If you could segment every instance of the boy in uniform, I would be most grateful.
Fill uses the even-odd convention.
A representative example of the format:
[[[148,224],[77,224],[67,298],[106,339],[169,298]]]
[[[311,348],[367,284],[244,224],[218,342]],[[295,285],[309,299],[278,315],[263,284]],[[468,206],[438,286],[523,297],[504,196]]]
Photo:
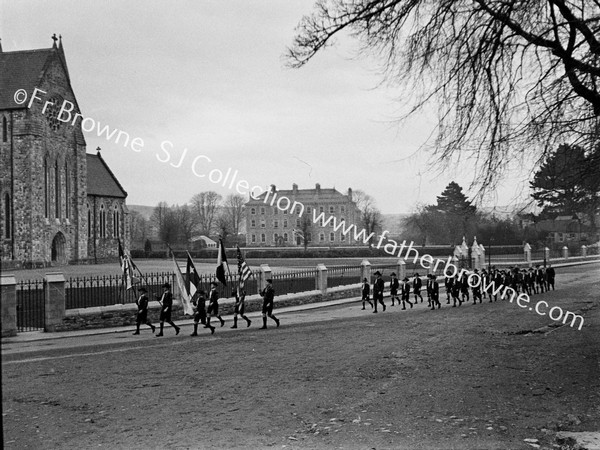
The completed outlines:
[[[363,279],[362,290],[362,310],[365,310],[365,302],[367,302],[370,304],[371,308],[373,308],[373,304],[371,302],[369,297],[370,295],[370,285],[366,277]]]
[[[272,314],[274,303],[274,289],[272,285],[272,279],[267,279],[265,288],[259,293],[263,298],[262,317],[263,321],[263,325],[260,329],[267,329],[267,317],[269,317],[275,321],[278,328],[281,322]]]
[[[237,328],[238,314],[247,322],[247,327],[251,326],[251,321],[248,317],[244,315],[245,311],[245,300],[246,292],[243,287],[238,286],[235,296],[234,315],[234,325],[230,328],[234,329]]]
[[[221,317],[218,310],[219,308],[218,301],[219,297],[217,289],[217,282],[213,281],[211,284],[211,290],[209,294],[209,303],[207,311],[208,315],[206,328],[211,328],[210,321],[211,317],[215,317],[219,319],[221,323],[221,327],[224,326],[225,322]]]
[[[214,334],[215,327],[211,326],[206,326],[207,316],[205,307],[206,295],[204,291],[198,291],[195,295],[192,301],[195,310],[193,318],[194,320],[194,330],[191,336],[198,336],[197,331],[199,323],[202,323],[206,328],[210,328],[211,334]]]
[[[403,281],[402,288],[402,304],[403,308],[401,309],[405,310],[405,302],[408,302],[411,308],[413,307],[413,303],[410,300],[411,285],[408,277],[405,277]]]
[[[132,334],[136,335],[140,335],[140,325],[143,323],[151,327],[153,333],[155,332],[155,328],[147,318],[148,312],[148,305],[149,301],[147,293],[147,289],[145,287],[141,287],[137,290],[141,293],[139,297],[136,301],[136,303],[138,310],[136,317],[136,331]]]
[[[379,302],[382,306],[384,311],[386,310],[386,306],[383,300],[384,296],[384,282],[379,271],[377,271],[373,274],[377,277],[373,284],[373,297],[374,309],[373,313],[377,313],[377,305]]]
[[[390,285],[390,289],[391,303],[393,307],[394,305],[394,300],[397,300],[399,305],[400,304],[400,300],[398,296],[399,282],[399,281],[396,277],[396,273],[392,272],[390,276],[391,276]]]
[[[166,322],[176,329],[176,335],[179,335],[180,329],[176,324],[172,322],[171,317],[172,308],[173,302],[172,294],[170,291],[170,283],[164,283],[162,287],[163,289],[163,293],[160,299],[162,306],[160,314],[160,330],[156,337],[162,337],[163,333],[164,323]]]

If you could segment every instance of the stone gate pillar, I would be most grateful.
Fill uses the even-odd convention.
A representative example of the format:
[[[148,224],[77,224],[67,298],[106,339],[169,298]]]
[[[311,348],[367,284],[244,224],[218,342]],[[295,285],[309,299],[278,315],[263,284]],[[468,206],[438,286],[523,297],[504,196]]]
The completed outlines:
[[[406,276],[406,264],[404,260],[403,259],[399,259],[397,265],[397,270],[398,278],[399,280],[403,280]]]
[[[56,331],[57,327],[61,325],[65,316],[65,279],[63,273],[47,273],[45,277],[46,281],[45,286],[46,290],[45,295],[45,331],[50,332]]]
[[[272,276],[271,270],[268,264],[261,264],[260,266],[259,281],[257,284],[258,292],[256,293],[260,293],[266,286],[266,280],[271,278]]]
[[[360,282],[362,283],[362,282],[365,277],[370,284],[371,282],[371,265],[369,261],[365,260],[364,259],[361,263],[361,278]]]
[[[327,280],[328,270],[324,264],[317,264],[316,290],[320,290],[324,296],[327,292]]]
[[[1,337],[17,336],[17,323],[16,308],[17,304],[16,281],[14,275],[10,274],[0,276],[1,310]]]

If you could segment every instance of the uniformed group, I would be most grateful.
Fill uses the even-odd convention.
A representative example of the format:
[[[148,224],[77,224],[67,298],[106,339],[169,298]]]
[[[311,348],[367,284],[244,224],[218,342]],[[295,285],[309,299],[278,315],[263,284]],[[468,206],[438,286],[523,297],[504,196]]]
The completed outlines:
[[[209,294],[199,289],[194,295],[192,301],[194,312],[193,318],[194,322],[194,330],[191,336],[198,336],[198,328],[200,323],[213,334],[216,328],[211,325],[211,318],[219,319],[221,327],[226,323],[219,313],[219,295],[217,290],[218,282],[212,282]],[[164,322],[170,324],[175,330],[177,336],[181,329],[172,321],[171,316],[173,301],[170,283],[162,284],[163,293],[160,297],[155,295],[161,306],[160,317],[160,329],[156,337],[163,336]],[[275,294],[271,279],[267,279],[265,288],[259,293],[263,298],[262,313],[263,329],[267,329],[267,318],[271,318],[279,328],[280,323],[279,319],[273,315],[274,298]],[[149,296],[145,287],[138,288],[139,296],[136,301],[138,309],[136,320],[136,331],[132,334],[139,335],[141,324],[146,324],[155,332],[156,328],[148,319]],[[232,328],[237,328],[238,315],[246,321],[247,327],[251,326],[251,321],[245,314],[245,302],[246,292],[242,286],[238,286],[235,294],[234,315]]]
[[[555,270],[551,265],[547,267],[536,266],[528,269],[516,267],[501,270],[494,267],[481,270],[475,269],[471,272],[462,271],[462,276],[444,277],[444,285],[447,299],[446,304],[452,303],[452,307],[461,306],[463,302],[469,302],[471,293],[474,304],[479,303],[487,296],[489,302],[497,301],[499,291],[503,293],[506,286],[512,289],[518,294],[523,293],[530,295],[546,292],[555,287]],[[405,311],[407,302],[412,307],[416,304],[424,301],[421,292],[423,288],[423,282],[418,273],[413,274],[412,280],[407,277],[400,281],[395,273],[390,273],[389,292],[392,307],[397,302]],[[366,303],[370,304],[373,313],[378,313],[378,303],[385,312],[384,294],[385,283],[380,272],[376,270],[372,290],[368,278],[363,278],[362,295],[362,309],[365,310]],[[428,274],[425,285],[428,307],[433,310],[441,307],[439,283],[436,274]],[[410,301],[411,293],[414,297],[414,303]],[[469,284],[470,276],[473,281]],[[372,303],[370,296],[372,291]]]

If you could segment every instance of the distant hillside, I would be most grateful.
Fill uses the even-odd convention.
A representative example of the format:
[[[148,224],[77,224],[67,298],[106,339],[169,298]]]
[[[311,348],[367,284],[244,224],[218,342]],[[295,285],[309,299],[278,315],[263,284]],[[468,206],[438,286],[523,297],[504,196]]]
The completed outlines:
[[[150,219],[154,211],[155,206],[133,205],[127,205],[127,207],[130,211],[134,211],[138,213],[143,217],[148,220]]]

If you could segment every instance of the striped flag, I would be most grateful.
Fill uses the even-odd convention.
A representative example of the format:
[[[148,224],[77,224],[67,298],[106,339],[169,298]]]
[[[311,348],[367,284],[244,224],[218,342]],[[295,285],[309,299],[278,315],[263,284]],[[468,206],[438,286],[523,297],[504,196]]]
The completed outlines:
[[[216,277],[225,287],[226,285],[225,268],[229,273],[229,269],[225,252],[224,245],[221,238],[219,241],[219,245],[217,261],[216,273]]]
[[[252,271],[245,261],[240,250],[239,246],[237,246],[237,250],[238,270],[240,288],[243,288],[245,281],[253,275]]]

